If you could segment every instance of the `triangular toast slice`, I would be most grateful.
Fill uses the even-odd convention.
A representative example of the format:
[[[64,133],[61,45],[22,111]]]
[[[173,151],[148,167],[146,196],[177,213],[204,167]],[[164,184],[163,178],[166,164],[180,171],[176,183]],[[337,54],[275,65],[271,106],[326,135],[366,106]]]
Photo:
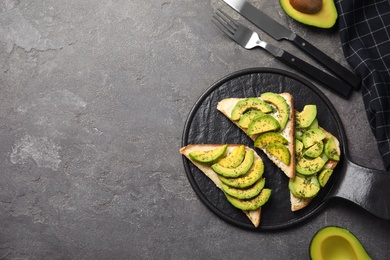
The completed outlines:
[[[294,139],[295,123],[294,112],[295,114],[293,99],[292,95],[288,93],[282,93],[276,94],[283,98],[287,104],[288,108],[288,116],[287,121],[284,128],[279,130],[275,131],[281,135],[287,140],[287,144],[284,145],[288,150],[290,154],[289,164],[284,163],[279,159],[272,154],[264,147],[257,147],[260,149],[267,155],[269,159],[283,171],[287,177],[291,179],[295,177],[295,144]],[[248,99],[249,98],[228,98],[220,101],[217,106],[217,109],[221,112],[243,131],[254,141],[256,141],[256,138],[261,134],[248,134],[248,128],[241,126],[239,122],[240,120],[236,118],[232,118],[232,113],[238,103]],[[272,112],[265,112],[271,115],[277,120],[279,116],[278,111],[273,104],[269,103],[272,108]],[[263,100],[261,96],[259,97],[253,97],[258,99]]]
[[[304,208],[309,205],[313,198],[301,198],[294,196],[294,195],[290,190],[290,194],[291,210],[293,211],[297,211]],[[338,155],[339,154],[341,154],[340,148],[340,144],[337,138],[329,132],[327,131],[323,128],[319,126],[318,128],[322,130],[327,136],[328,137],[324,140],[326,141],[330,139],[331,137],[334,140]],[[324,166],[323,169],[329,169],[333,170],[337,165],[338,161],[330,159],[329,159]]]
[[[214,171],[212,167],[213,163],[205,163],[194,160],[190,153],[195,152],[209,151],[223,146],[223,144],[190,144],[180,149],[180,153],[188,159],[198,168],[220,189],[226,194],[222,186],[223,184],[218,174]],[[261,213],[261,207],[254,210],[242,210],[256,228],[260,225]],[[254,157],[252,165],[248,172],[248,173],[252,171],[256,162],[262,164],[262,159],[258,156],[254,150],[246,146],[244,148],[246,152],[253,152]],[[230,154],[235,148],[244,145],[236,144],[228,144],[227,146],[225,155]],[[239,176],[244,178],[248,174],[241,176]]]

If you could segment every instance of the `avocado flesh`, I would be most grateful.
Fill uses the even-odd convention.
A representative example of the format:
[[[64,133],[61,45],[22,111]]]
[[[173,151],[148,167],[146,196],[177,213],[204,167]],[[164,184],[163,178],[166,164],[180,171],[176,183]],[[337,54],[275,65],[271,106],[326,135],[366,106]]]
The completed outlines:
[[[321,187],[324,187],[328,181],[333,172],[333,170],[328,168],[324,168],[318,175],[318,180]]]
[[[244,159],[246,153],[244,144],[239,146],[234,148],[233,149],[225,158],[223,158],[217,162],[219,163],[218,164],[224,167],[229,168],[234,168],[241,164]]]
[[[329,226],[320,230],[316,233],[311,241],[309,249],[311,259],[315,260],[338,259],[352,259],[361,260],[372,259],[368,254],[363,246],[356,236],[352,233],[346,229],[339,227],[333,226]]]
[[[227,194],[225,194],[228,200],[233,206],[242,210],[248,210],[246,211],[256,210],[265,204],[268,200],[271,195],[272,191],[267,188],[262,189],[262,190],[259,195],[251,199],[247,200],[241,200],[233,197]]]
[[[225,155],[228,145],[226,144],[220,147],[207,151],[196,151],[189,153],[189,156],[192,160],[203,163],[212,163],[217,161],[222,157]]]
[[[283,130],[285,127],[289,118],[290,113],[290,109],[286,101],[283,97],[278,94],[270,92],[266,92],[262,94],[261,93],[261,98],[265,101],[275,106],[278,111],[277,119],[278,119],[280,125],[280,129]]]
[[[295,114],[296,124],[296,128],[308,128],[313,122],[316,118],[317,114],[317,109],[316,105],[305,105],[302,111]]]
[[[249,171],[254,161],[254,152],[252,151],[246,151],[244,160],[243,160],[241,164],[234,168],[228,168],[223,166],[219,164],[219,162],[211,166],[212,168],[216,173],[221,175],[225,177],[232,177],[234,178],[243,175]]]
[[[333,0],[323,0],[321,9],[318,13],[310,14],[304,13],[297,10],[290,4],[290,0],[280,0],[280,5],[287,15],[288,15],[293,19],[301,23],[316,27],[323,28],[330,28],[334,26],[338,17],[337,10]]]
[[[275,143],[280,143],[285,145],[289,144],[288,143],[287,139],[278,133],[274,132],[267,132],[261,134],[256,138],[254,142],[254,146],[259,148],[263,148],[270,144]]]
[[[246,112],[240,117],[240,118],[237,124],[241,127],[244,128],[248,128],[248,126],[251,120],[257,117],[264,115],[265,114],[258,110],[250,110]]]
[[[280,129],[280,125],[278,121],[273,117],[270,115],[265,114],[265,115],[255,118],[249,123],[247,131],[247,134],[250,135],[258,134],[270,131],[276,131]]]
[[[289,165],[290,163],[290,153],[287,147],[282,144],[278,143],[274,143],[267,145],[265,148],[265,150],[274,156],[279,160],[285,164],[285,165]]]
[[[327,136],[322,130],[318,128],[313,128],[315,129],[310,129],[305,132],[302,137],[302,142],[305,148],[311,147],[313,145],[317,142],[319,142],[326,138]]]
[[[293,193],[296,197],[308,199],[308,198],[312,198],[317,195],[320,189],[320,185],[319,183],[316,175],[306,176],[304,176],[296,175],[294,179],[290,179],[289,182],[291,182]]]
[[[218,176],[221,181],[222,182],[232,187],[239,188],[243,189],[251,186],[261,178],[264,172],[264,164],[262,160],[258,160],[256,161],[255,161],[252,169],[246,174],[242,176],[235,178],[227,178],[220,175]]]
[[[324,149],[324,145],[322,141],[320,141],[315,143],[304,152],[304,156],[305,155],[311,158],[315,158],[321,155]]]
[[[326,143],[324,149],[324,151],[327,157],[332,160],[339,161],[340,159],[340,154],[337,146],[332,136]]]
[[[235,121],[240,119],[241,115],[250,109],[254,109],[259,110],[264,113],[268,113],[272,111],[272,109],[267,103],[262,100],[258,98],[246,98],[248,99],[241,100],[235,105],[231,113],[231,120]]]
[[[296,164],[296,171],[301,174],[306,175],[312,175],[316,173],[321,170],[324,166],[326,162],[320,157],[313,159],[308,159],[304,157],[299,158],[299,159]]]
[[[260,178],[255,184],[248,188],[244,189],[242,189],[231,187],[227,185],[222,182],[221,185],[222,188],[225,193],[229,194],[229,195],[238,199],[249,199],[253,198],[259,194],[264,187],[265,185],[265,178]]]

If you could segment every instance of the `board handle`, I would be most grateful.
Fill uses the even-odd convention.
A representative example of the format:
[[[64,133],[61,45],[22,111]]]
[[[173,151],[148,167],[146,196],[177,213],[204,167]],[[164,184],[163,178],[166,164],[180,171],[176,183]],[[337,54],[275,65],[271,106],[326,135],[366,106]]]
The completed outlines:
[[[377,217],[388,220],[390,219],[390,172],[382,171],[364,167],[345,159],[341,173],[345,173],[338,181],[338,186],[335,188],[333,196],[346,199],[358,205],[372,214]]]

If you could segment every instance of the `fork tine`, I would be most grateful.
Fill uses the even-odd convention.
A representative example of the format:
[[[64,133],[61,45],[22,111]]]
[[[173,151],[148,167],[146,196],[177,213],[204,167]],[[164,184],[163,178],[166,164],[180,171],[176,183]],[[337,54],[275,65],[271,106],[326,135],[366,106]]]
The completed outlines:
[[[219,9],[218,8],[216,14],[220,17],[230,26],[235,30],[236,30],[239,25],[235,22],[235,20],[226,13]]]
[[[220,29],[226,34],[231,37],[234,35],[234,30],[231,28],[226,26],[228,25],[219,17],[215,16],[213,16],[212,22]]]

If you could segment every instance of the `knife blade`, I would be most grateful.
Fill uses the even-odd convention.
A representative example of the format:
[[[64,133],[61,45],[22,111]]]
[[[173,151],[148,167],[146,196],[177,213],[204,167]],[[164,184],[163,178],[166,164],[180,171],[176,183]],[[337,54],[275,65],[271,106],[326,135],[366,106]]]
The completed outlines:
[[[287,40],[293,43],[297,47],[321,64],[330,71],[348,84],[353,87],[354,90],[360,90],[361,79],[355,74],[334,60],[310,43],[295,33],[285,27],[251,4],[245,0],[222,0],[227,4],[265,32],[276,40]]]

